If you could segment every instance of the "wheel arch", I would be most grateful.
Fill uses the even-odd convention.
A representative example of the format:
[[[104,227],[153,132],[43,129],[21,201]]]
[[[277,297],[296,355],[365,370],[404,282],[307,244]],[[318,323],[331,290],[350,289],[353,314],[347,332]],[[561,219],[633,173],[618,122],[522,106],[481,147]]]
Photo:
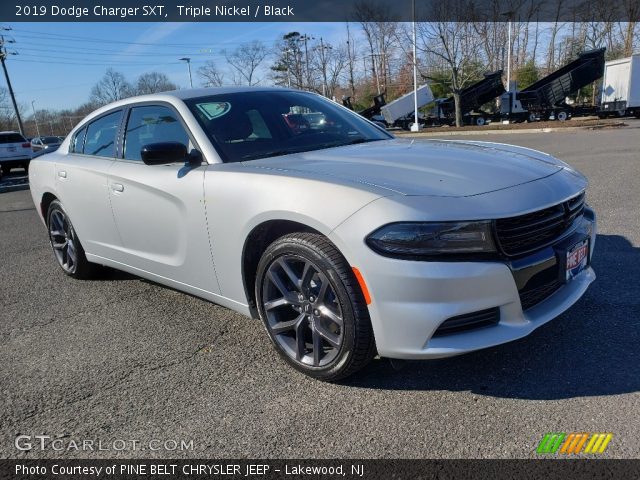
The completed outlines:
[[[41,196],[40,209],[42,217],[46,224],[47,220],[46,217],[50,205],[53,201],[59,199],[55,195],[50,192],[46,192]]]
[[[263,254],[269,245],[282,236],[292,233],[314,233],[326,236],[325,234],[306,224],[294,220],[272,219],[263,222],[254,227],[246,237],[242,250],[242,281],[250,312],[253,318],[258,318],[254,287],[258,264]]]

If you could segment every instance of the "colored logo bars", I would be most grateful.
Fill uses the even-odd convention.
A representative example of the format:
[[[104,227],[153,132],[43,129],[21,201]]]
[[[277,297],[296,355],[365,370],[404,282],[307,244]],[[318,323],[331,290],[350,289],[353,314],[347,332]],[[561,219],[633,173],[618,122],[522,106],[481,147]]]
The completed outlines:
[[[570,433],[556,432],[545,434],[538,446],[536,452],[539,454],[552,454],[556,453],[567,454],[576,454],[580,453],[597,454],[603,453],[607,447],[613,436],[611,433]]]

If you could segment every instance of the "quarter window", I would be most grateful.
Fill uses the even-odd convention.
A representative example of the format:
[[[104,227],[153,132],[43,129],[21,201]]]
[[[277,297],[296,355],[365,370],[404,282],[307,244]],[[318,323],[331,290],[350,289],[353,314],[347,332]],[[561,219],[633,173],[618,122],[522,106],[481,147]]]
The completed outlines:
[[[74,136],[70,146],[70,153],[82,153],[87,130],[86,127],[78,131]],[[39,139],[38,142],[39,144]]]
[[[181,143],[188,148],[189,144],[189,137],[181,123],[177,115],[172,109],[162,106],[142,106],[132,108],[128,121],[125,136],[124,159],[141,161],[141,150],[145,145],[163,142],[176,142]]]
[[[83,154],[107,157],[115,157],[115,143],[118,129],[121,120],[122,112],[118,111],[104,116],[91,123],[87,128],[86,138],[83,151]]]

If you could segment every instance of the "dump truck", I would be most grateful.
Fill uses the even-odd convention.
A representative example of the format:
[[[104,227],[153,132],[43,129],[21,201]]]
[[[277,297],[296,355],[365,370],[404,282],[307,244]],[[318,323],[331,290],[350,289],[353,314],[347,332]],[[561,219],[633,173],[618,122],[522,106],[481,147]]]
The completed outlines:
[[[501,96],[501,113],[503,119],[519,121],[527,120],[532,121],[539,119],[556,119],[563,122],[572,116],[592,114],[598,113],[595,106],[576,106],[568,104],[566,100],[568,96],[601,78],[604,72],[605,58],[605,48],[580,53],[577,59],[564,66],[524,89],[520,91],[508,91]]]
[[[491,101],[501,96],[505,91],[502,79],[502,69],[491,73],[485,73],[483,79],[463,89],[460,94],[460,100],[464,124],[483,125],[495,118],[494,113],[482,111],[481,107]],[[450,125],[455,125],[455,103],[453,97],[436,100],[434,111],[434,123],[442,123]]]
[[[414,122],[414,92],[412,91],[397,99],[387,103],[383,94],[374,97],[374,105],[357,113],[378,124],[382,123],[387,127],[398,127],[408,130]],[[432,102],[435,99],[428,84],[420,86],[417,90],[418,109]],[[353,110],[353,108],[350,97],[343,97],[342,102],[344,106]],[[419,122],[423,127],[427,121],[423,116],[419,116]]]
[[[604,69],[604,76],[601,93],[601,101],[600,110],[598,113],[601,118],[609,116],[635,116],[640,119],[640,53],[629,57],[606,62]]]

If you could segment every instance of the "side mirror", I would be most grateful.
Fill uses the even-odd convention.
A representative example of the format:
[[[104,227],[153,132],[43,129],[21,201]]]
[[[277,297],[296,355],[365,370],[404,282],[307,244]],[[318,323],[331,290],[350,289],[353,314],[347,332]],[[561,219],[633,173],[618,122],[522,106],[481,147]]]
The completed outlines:
[[[180,162],[184,162],[187,158],[187,148],[184,144],[177,142],[163,142],[161,143],[146,144],[141,150],[141,157],[143,162],[147,165],[159,165]]]

